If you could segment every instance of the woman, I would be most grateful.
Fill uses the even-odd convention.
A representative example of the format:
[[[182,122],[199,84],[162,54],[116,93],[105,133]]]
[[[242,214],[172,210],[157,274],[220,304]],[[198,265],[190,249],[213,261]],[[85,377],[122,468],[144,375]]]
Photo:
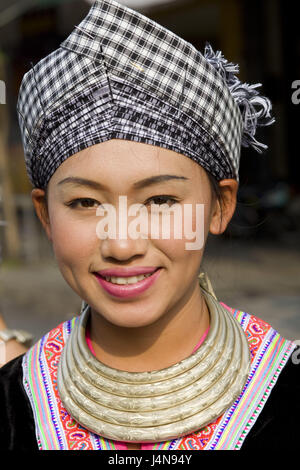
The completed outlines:
[[[142,15],[112,1],[96,1],[87,17],[57,50],[37,64],[23,79],[18,106],[28,174],[33,185],[32,198],[38,216],[52,245],[60,269],[66,281],[83,300],[81,315],[64,323],[47,334],[25,354],[1,369],[1,447],[13,449],[231,449],[267,447],[282,442],[281,428],[287,425],[289,445],[293,439],[299,414],[297,402],[299,368],[294,365],[295,344],[282,338],[272,327],[256,317],[218,302],[208,279],[200,270],[208,233],[221,234],[226,228],[235,210],[241,144],[259,149],[264,148],[255,138],[256,126],[271,124],[269,100],[258,95],[256,87],[241,83],[235,75],[237,68],[207,46],[204,56],[179,37]],[[170,232],[163,224],[169,220]]]

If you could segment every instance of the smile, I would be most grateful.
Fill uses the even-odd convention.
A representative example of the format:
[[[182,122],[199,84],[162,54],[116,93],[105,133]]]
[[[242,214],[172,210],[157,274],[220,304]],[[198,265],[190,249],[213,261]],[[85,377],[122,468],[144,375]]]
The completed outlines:
[[[163,268],[157,268],[153,273],[143,274],[138,275],[134,276],[119,277],[115,276],[103,276],[98,273],[94,273],[97,280],[103,289],[110,294],[116,297],[120,297],[124,298],[137,296],[150,288],[155,282],[159,276]]]
[[[127,284],[134,284],[143,280],[148,277],[152,275],[153,274],[147,274],[143,275],[127,277],[118,277],[112,276],[104,277],[106,281],[110,282],[114,284],[124,285]]]

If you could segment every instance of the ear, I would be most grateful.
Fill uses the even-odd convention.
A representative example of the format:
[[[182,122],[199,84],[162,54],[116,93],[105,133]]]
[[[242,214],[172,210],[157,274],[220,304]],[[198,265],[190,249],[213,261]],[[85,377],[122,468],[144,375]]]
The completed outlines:
[[[221,180],[218,184],[220,192],[220,198],[216,200],[213,208],[211,220],[210,225],[210,233],[217,235],[223,233],[226,229],[234,213],[236,206],[238,186],[238,182],[234,179],[224,179],[226,180]]]
[[[49,240],[52,241],[51,231],[51,227],[50,222],[45,191],[41,189],[36,188],[31,191],[31,196],[35,209],[37,215],[44,228],[46,233]]]

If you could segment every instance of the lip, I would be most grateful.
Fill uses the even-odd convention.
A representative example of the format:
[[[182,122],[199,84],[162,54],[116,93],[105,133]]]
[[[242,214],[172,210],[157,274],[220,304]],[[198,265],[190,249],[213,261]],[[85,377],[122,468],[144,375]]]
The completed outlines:
[[[94,273],[97,280],[104,290],[115,297],[122,298],[134,297],[144,292],[152,286],[160,275],[162,268],[151,268],[150,272],[153,272],[153,274],[145,279],[136,283],[132,284],[122,285],[114,284],[110,282],[105,280],[104,278],[100,277],[99,273]],[[123,274],[123,277],[127,277],[139,274],[129,274],[127,269],[127,276]],[[107,270],[104,272],[120,272],[120,270]],[[149,274],[144,269],[140,274]],[[113,274],[106,274],[106,276],[111,275],[113,276]],[[130,272],[134,272],[133,268]],[[102,272],[101,270],[101,275],[103,275]]]

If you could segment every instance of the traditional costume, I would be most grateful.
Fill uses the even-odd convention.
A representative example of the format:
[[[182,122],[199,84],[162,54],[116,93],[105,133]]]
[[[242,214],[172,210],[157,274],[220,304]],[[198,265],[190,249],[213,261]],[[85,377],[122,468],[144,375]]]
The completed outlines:
[[[296,398],[299,388],[296,344],[284,338],[269,325],[255,316],[229,307],[218,301],[206,276],[199,274],[199,282],[210,313],[210,328],[189,357],[165,369],[142,373],[120,371],[107,366],[97,359],[89,346],[88,327],[91,307],[84,303],[80,315],[49,332],[24,355],[3,367],[0,372],[0,449],[125,449],[127,442],[142,442],[142,449],[194,450],[256,448],[281,443],[283,427],[291,444],[300,414]],[[170,149],[192,159],[219,181],[226,178],[238,178],[241,145],[251,146],[260,151],[266,147],[255,139],[257,126],[272,124],[270,100],[258,94],[257,85],[242,84],[236,76],[239,68],[207,45],[203,55],[187,42],[143,15],[113,1],[103,0],[95,2],[88,15],[58,49],[34,66],[24,77],[20,91],[18,107],[28,173],[33,186],[45,189],[55,171],[67,158],[85,148],[110,139],[125,139]]]
[[[300,408],[298,399],[300,390],[299,375],[300,351],[293,342],[285,339],[267,323],[254,316],[218,303],[211,292],[207,292],[200,278],[200,284],[208,302],[212,321],[207,335],[202,343],[190,357],[171,367],[150,373],[128,373],[109,368],[97,360],[89,348],[86,333],[86,324],[88,317],[88,306],[84,306],[80,315],[59,325],[43,337],[24,355],[12,361],[0,370],[0,449],[33,450],[126,450],[126,441],[140,441],[142,450],[226,450],[286,448],[296,445]],[[223,327],[231,319],[238,336],[229,334],[226,341]],[[193,422],[192,428],[202,421],[199,428],[185,434],[182,422],[187,422],[190,417]],[[233,343],[240,353],[238,364],[234,364]],[[155,441],[158,435],[163,433],[174,437]],[[166,380],[163,375],[177,373]],[[178,420],[176,413],[181,413],[182,419]],[[227,318],[223,325],[218,321]],[[111,434],[115,439],[103,436]],[[247,343],[239,336],[241,332]],[[190,367],[186,373],[185,366]]]

